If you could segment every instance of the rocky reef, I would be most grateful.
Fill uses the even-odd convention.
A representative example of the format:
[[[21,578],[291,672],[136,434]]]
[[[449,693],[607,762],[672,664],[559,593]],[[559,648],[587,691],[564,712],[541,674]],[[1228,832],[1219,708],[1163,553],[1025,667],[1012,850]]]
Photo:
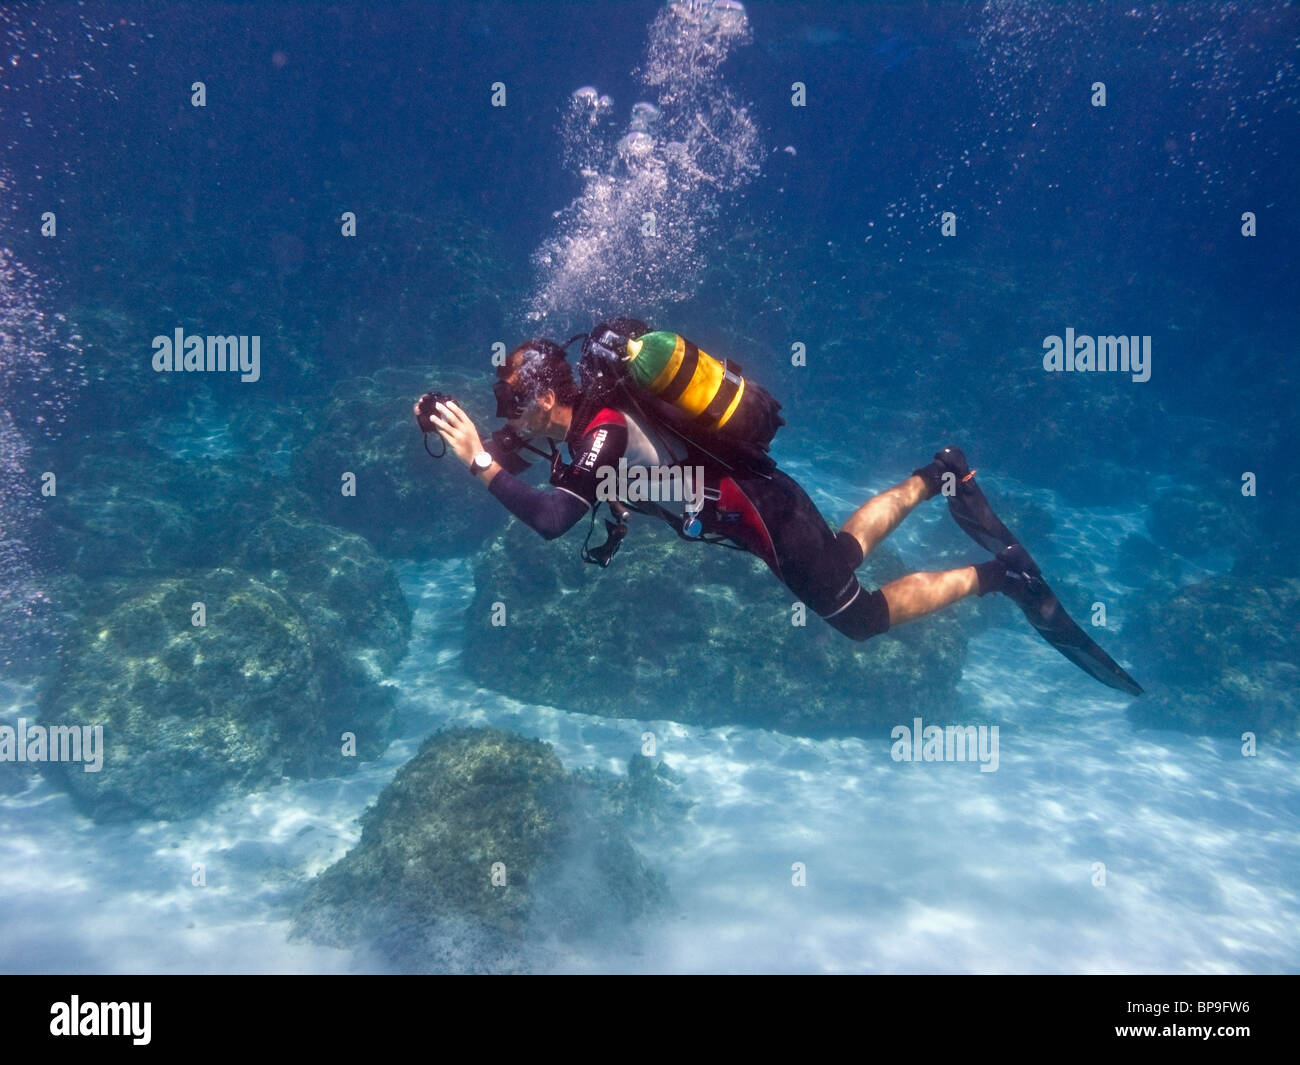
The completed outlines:
[[[645,519],[637,520],[622,552],[607,570],[583,564],[576,549],[585,524],[560,541],[547,542],[516,521],[475,561],[475,597],[466,615],[463,666],[478,683],[521,699],[609,717],[673,720],[700,725],[740,724],[811,736],[860,734],[921,712],[932,717],[953,706],[965,652],[965,635],[952,615],[935,615],[863,643],[851,642],[809,611],[804,625],[793,624],[792,597],[754,556],[705,545],[683,543]],[[906,572],[896,554],[881,548],[858,572],[865,585],[882,584]]]
[[[630,935],[629,923],[662,909],[668,898],[663,878],[646,865],[617,823],[592,797],[584,779],[567,773],[549,744],[497,729],[461,728],[438,733],[426,741],[362,817],[360,843],[312,882],[294,920],[294,934],[324,944],[370,951],[385,963],[406,971],[516,971],[535,968],[546,950],[570,943],[604,943]]]
[[[1258,536],[1252,512],[1254,508],[1229,485],[1217,495],[1185,487],[1160,493],[1152,502],[1147,515],[1147,526],[1154,541],[1166,548],[1189,558],[1197,558],[1213,552],[1226,552],[1235,557],[1240,556]]]
[[[103,726],[105,754],[102,770],[87,774],[79,764],[46,763],[45,772],[68,788],[81,809],[98,820],[187,817],[228,796],[291,778],[343,773],[386,749],[395,693],[380,682],[406,654],[412,615],[392,569],[363,538],[318,520],[306,494],[239,455],[181,461],[108,435],[62,474],[42,516],[49,594],[60,646],[37,704],[43,725]],[[345,731],[355,735],[355,752],[343,753]]]
[[[227,564],[257,536],[258,525],[278,515],[309,519],[316,516],[310,500],[283,477],[273,475],[255,460],[236,455],[190,460],[176,459],[121,434],[105,434],[65,465],[47,455],[44,467],[57,473],[58,493],[44,502],[43,527],[39,530],[48,570],[87,578],[149,574],[159,575]]]
[[[79,608],[38,704],[41,724],[103,728],[103,767],[93,773],[77,762],[44,761],[42,769],[68,789],[81,811],[100,821],[148,817],[170,819],[193,815],[227,797],[280,782],[281,778],[342,774],[385,750],[393,714],[393,691],[376,683],[376,672],[344,625],[331,621],[328,600],[288,581],[271,583],[227,568],[190,576],[105,578],[72,590]],[[386,619],[380,629],[409,627],[409,614]],[[355,735],[355,755],[344,750],[344,732]],[[391,660],[396,648],[380,646],[378,658]],[[203,604],[202,625],[194,625],[196,604]]]
[[[262,381],[255,387],[294,397],[299,412],[310,412],[334,382],[388,365],[454,364],[462,351],[497,341],[504,309],[518,305],[526,275],[497,234],[450,194],[439,196],[436,210],[413,213],[390,203],[367,205],[362,240],[348,240],[319,220],[337,209],[329,193],[319,202],[280,203],[272,218],[257,210],[193,215],[179,228],[169,213],[112,212],[97,221],[94,267],[81,275],[76,298],[65,308],[90,386],[77,404],[81,424],[133,429],[160,412],[179,419],[196,394],[206,406],[239,407],[249,398],[237,375],[156,373],[151,369],[151,338],[179,326],[197,334],[261,335]]]
[[[1195,583],[1145,605],[1135,627],[1144,669],[1152,681],[1145,696],[1131,704],[1127,712],[1134,725],[1237,738],[1249,730],[1261,738],[1293,740],[1300,735],[1300,663],[1296,650],[1300,627],[1300,578],[1275,578],[1265,583],[1227,575]]]
[[[471,552],[503,526],[505,512],[465,471],[454,455],[437,462],[426,455],[411,408],[422,393],[435,390],[453,394],[485,435],[494,423],[489,406],[491,377],[486,371],[478,376],[442,373],[435,378],[420,370],[385,370],[341,383],[320,415],[318,434],[297,454],[295,479],[332,523],[365,536],[385,555],[421,559],[457,556]],[[356,495],[346,496],[340,491],[343,472],[356,474]],[[441,441],[435,438],[429,443],[435,454],[441,450]]]

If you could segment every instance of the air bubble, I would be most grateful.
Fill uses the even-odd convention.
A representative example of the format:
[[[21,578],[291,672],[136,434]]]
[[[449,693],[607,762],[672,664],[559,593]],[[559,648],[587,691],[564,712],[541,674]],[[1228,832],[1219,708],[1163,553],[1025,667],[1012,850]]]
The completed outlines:
[[[638,102],[633,106],[630,130],[644,132],[661,117],[661,110],[652,103],[644,102]]]
[[[655,143],[653,138],[642,132],[631,132],[619,141],[618,148],[620,154],[626,161],[642,161],[649,157],[653,151]]]
[[[722,196],[736,192],[758,173],[763,150],[751,111],[724,84],[718,69],[734,47],[749,40],[749,27],[743,6],[733,0],[679,0],[662,9],[650,26],[641,79],[657,96],[634,104],[627,127],[619,131],[611,116],[613,101],[588,85],[574,92],[561,128],[565,162],[584,182],[582,193],[561,212],[554,233],[533,256],[538,279],[526,318],[535,323],[553,317],[602,316],[612,307],[648,307],[689,297],[705,268],[701,237],[720,216]],[[654,217],[655,237],[644,230],[647,217]]]
[[[743,29],[747,19],[744,7],[738,0],[713,0],[711,7],[712,16],[725,28]]]

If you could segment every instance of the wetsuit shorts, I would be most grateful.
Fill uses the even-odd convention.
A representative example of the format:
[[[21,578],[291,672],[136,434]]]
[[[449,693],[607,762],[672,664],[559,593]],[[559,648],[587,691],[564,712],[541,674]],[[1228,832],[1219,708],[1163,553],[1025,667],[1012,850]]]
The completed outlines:
[[[858,541],[846,532],[833,532],[806,493],[793,479],[778,469],[768,478],[742,475],[722,475],[718,485],[719,499],[706,507],[703,517],[707,531],[726,537],[764,560],[779,580],[805,604],[843,634],[855,640],[864,640],[889,630],[888,604],[879,590],[869,592],[860,585],[854,572],[864,559]]]

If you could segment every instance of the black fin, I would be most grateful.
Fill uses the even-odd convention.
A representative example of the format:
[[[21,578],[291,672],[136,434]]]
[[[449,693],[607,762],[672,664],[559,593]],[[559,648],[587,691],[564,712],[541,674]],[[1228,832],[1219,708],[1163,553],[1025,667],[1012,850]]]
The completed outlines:
[[[1046,641],[1081,669],[1105,685],[1135,696],[1143,694],[1141,686],[1077,625],[1042,578],[1037,576],[1029,580],[1008,584],[1007,594],[1022,610],[1030,622]],[[1019,541],[996,515],[972,475],[957,486],[956,494],[947,498],[950,513],[959,526],[974,540],[993,554]]]

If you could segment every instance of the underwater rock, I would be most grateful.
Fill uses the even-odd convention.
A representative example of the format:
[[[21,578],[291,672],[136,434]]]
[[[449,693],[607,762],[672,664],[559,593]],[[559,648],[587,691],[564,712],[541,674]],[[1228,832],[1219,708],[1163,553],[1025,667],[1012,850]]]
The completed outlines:
[[[360,758],[374,757],[385,748],[394,693],[377,682],[403,658],[410,638],[411,612],[393,571],[364,538],[316,520],[309,499],[288,481],[239,456],[177,460],[109,433],[60,476],[58,494],[45,502],[43,566],[46,572],[48,645],[61,640],[64,653],[48,655],[44,717],[58,723],[104,723],[110,759],[100,774],[52,771],[94,817],[186,816],[224,795],[274,782],[282,775],[316,775],[352,769],[357,759],[338,756],[342,731],[356,733]],[[239,687],[239,662],[258,660],[260,638],[273,653],[271,668],[288,672],[269,681],[274,697],[261,699],[261,687]],[[247,735],[279,735],[282,727],[293,733],[287,750],[257,752]],[[154,735],[142,725],[155,713],[187,719]],[[295,684],[314,725],[286,712]],[[191,603],[207,604],[207,626],[190,626]],[[297,742],[326,746],[324,754],[293,749]],[[165,616],[141,624],[166,601]],[[252,698],[247,715],[238,700]],[[85,677],[78,688],[68,673]],[[210,688],[214,674],[225,688]]]
[[[171,576],[218,567],[246,571],[294,597],[313,629],[327,633],[329,640],[346,639],[358,653],[364,652],[384,674],[405,655],[412,614],[390,566],[363,538],[315,519],[310,500],[284,479],[271,476],[247,459],[176,461],[148,450],[133,454],[118,446],[87,453],[59,482],[59,494],[50,500],[45,513],[46,569],[64,575],[55,584],[64,613],[77,611],[77,584],[66,579],[72,575],[86,582],[112,576]]]
[[[523,301],[530,274],[519,266],[517,251],[479,220],[478,210],[457,203],[452,195],[439,195],[435,209],[421,215],[375,204],[365,212],[365,239],[345,242],[327,236],[316,245],[321,270],[311,280],[313,301],[321,320],[321,359],[341,377],[346,373],[364,373],[378,365],[412,364],[413,358],[428,362],[430,350],[453,351],[474,345],[483,349],[500,335],[501,324]],[[438,386],[430,381],[415,396]]]
[[[340,623],[323,623],[326,607],[227,568],[203,574],[168,578],[132,577],[75,583],[78,612],[38,701],[42,725],[103,726],[104,763],[100,772],[86,772],[78,763],[43,762],[42,769],[70,791],[79,808],[97,820],[120,820],[144,816],[171,819],[193,815],[225,797],[276,783],[284,776],[307,777],[346,773],[385,750],[393,714],[393,689],[374,683],[373,668],[361,660]],[[356,736],[356,757],[342,753],[344,731]],[[204,604],[204,625],[192,624],[197,603]]]
[[[89,440],[83,453],[67,468],[57,462],[43,465],[57,474],[58,493],[46,501],[42,534],[47,569],[89,577],[167,573],[232,564],[232,556],[260,523],[277,514],[313,515],[312,502],[286,479],[270,475],[256,460],[234,456],[180,461],[117,433]]]
[[[1220,497],[1186,488],[1162,493],[1150,504],[1146,525],[1156,543],[1190,558],[1197,558],[1209,553],[1226,551],[1236,555],[1242,554],[1253,537],[1251,513],[1255,508],[1253,500],[1241,497],[1240,493],[1230,486]],[[1237,507],[1227,505],[1235,496]]]
[[[332,522],[368,538],[384,555],[422,559],[457,556],[472,552],[501,528],[506,514],[451,453],[438,462],[426,454],[412,408],[419,396],[434,389],[452,394],[475,421],[484,437],[496,423],[490,418],[491,377],[487,372],[477,377],[403,369],[381,371],[342,383],[322,415],[320,432],[298,455],[294,465],[297,482]],[[355,495],[345,496],[341,491],[344,472],[356,475]],[[439,438],[431,436],[428,443],[436,455],[442,446]]]
[[[1228,576],[1190,585],[1163,599],[1146,604],[1133,627],[1142,648],[1134,651],[1134,660],[1142,663],[1143,682],[1150,678],[1146,695],[1130,704],[1127,713],[1134,725],[1237,738],[1247,730],[1261,737],[1294,739],[1300,732],[1300,664],[1295,650],[1300,629],[1300,579],[1276,579],[1264,584]]]
[[[604,941],[627,934],[627,925],[667,902],[666,887],[611,821],[591,811],[579,781],[567,774],[549,744],[491,728],[460,728],[432,735],[362,816],[360,843],[312,882],[294,919],[293,935],[329,945],[375,950],[389,964],[414,971],[505,971],[523,967],[547,942]]]
[[[321,522],[279,514],[260,522],[232,557],[233,564],[292,596],[314,632],[321,632],[345,644],[353,654],[363,659],[376,677],[388,674],[404,656],[410,639],[412,612],[392,568],[364,538]]]
[[[576,545],[585,524],[562,540],[547,542],[516,521],[475,561],[475,596],[466,616],[464,668],[478,683],[520,699],[608,717],[671,720],[700,725],[741,724],[809,736],[864,734],[920,714],[933,715],[952,708],[965,654],[965,636],[951,615],[933,615],[863,643],[852,642],[808,610],[805,625],[793,624],[792,597],[754,556],[705,545],[682,543],[648,521],[638,521],[614,564],[605,570],[582,563]],[[906,572],[896,554],[882,548],[858,572],[865,586],[884,583]],[[504,625],[493,625],[494,604],[504,604]]]
[[[659,832],[681,822],[694,803],[680,794],[681,780],[662,760],[636,753],[628,759],[626,775],[617,775],[604,770],[591,768],[575,771],[574,775],[590,792],[600,813],[633,832]]]

